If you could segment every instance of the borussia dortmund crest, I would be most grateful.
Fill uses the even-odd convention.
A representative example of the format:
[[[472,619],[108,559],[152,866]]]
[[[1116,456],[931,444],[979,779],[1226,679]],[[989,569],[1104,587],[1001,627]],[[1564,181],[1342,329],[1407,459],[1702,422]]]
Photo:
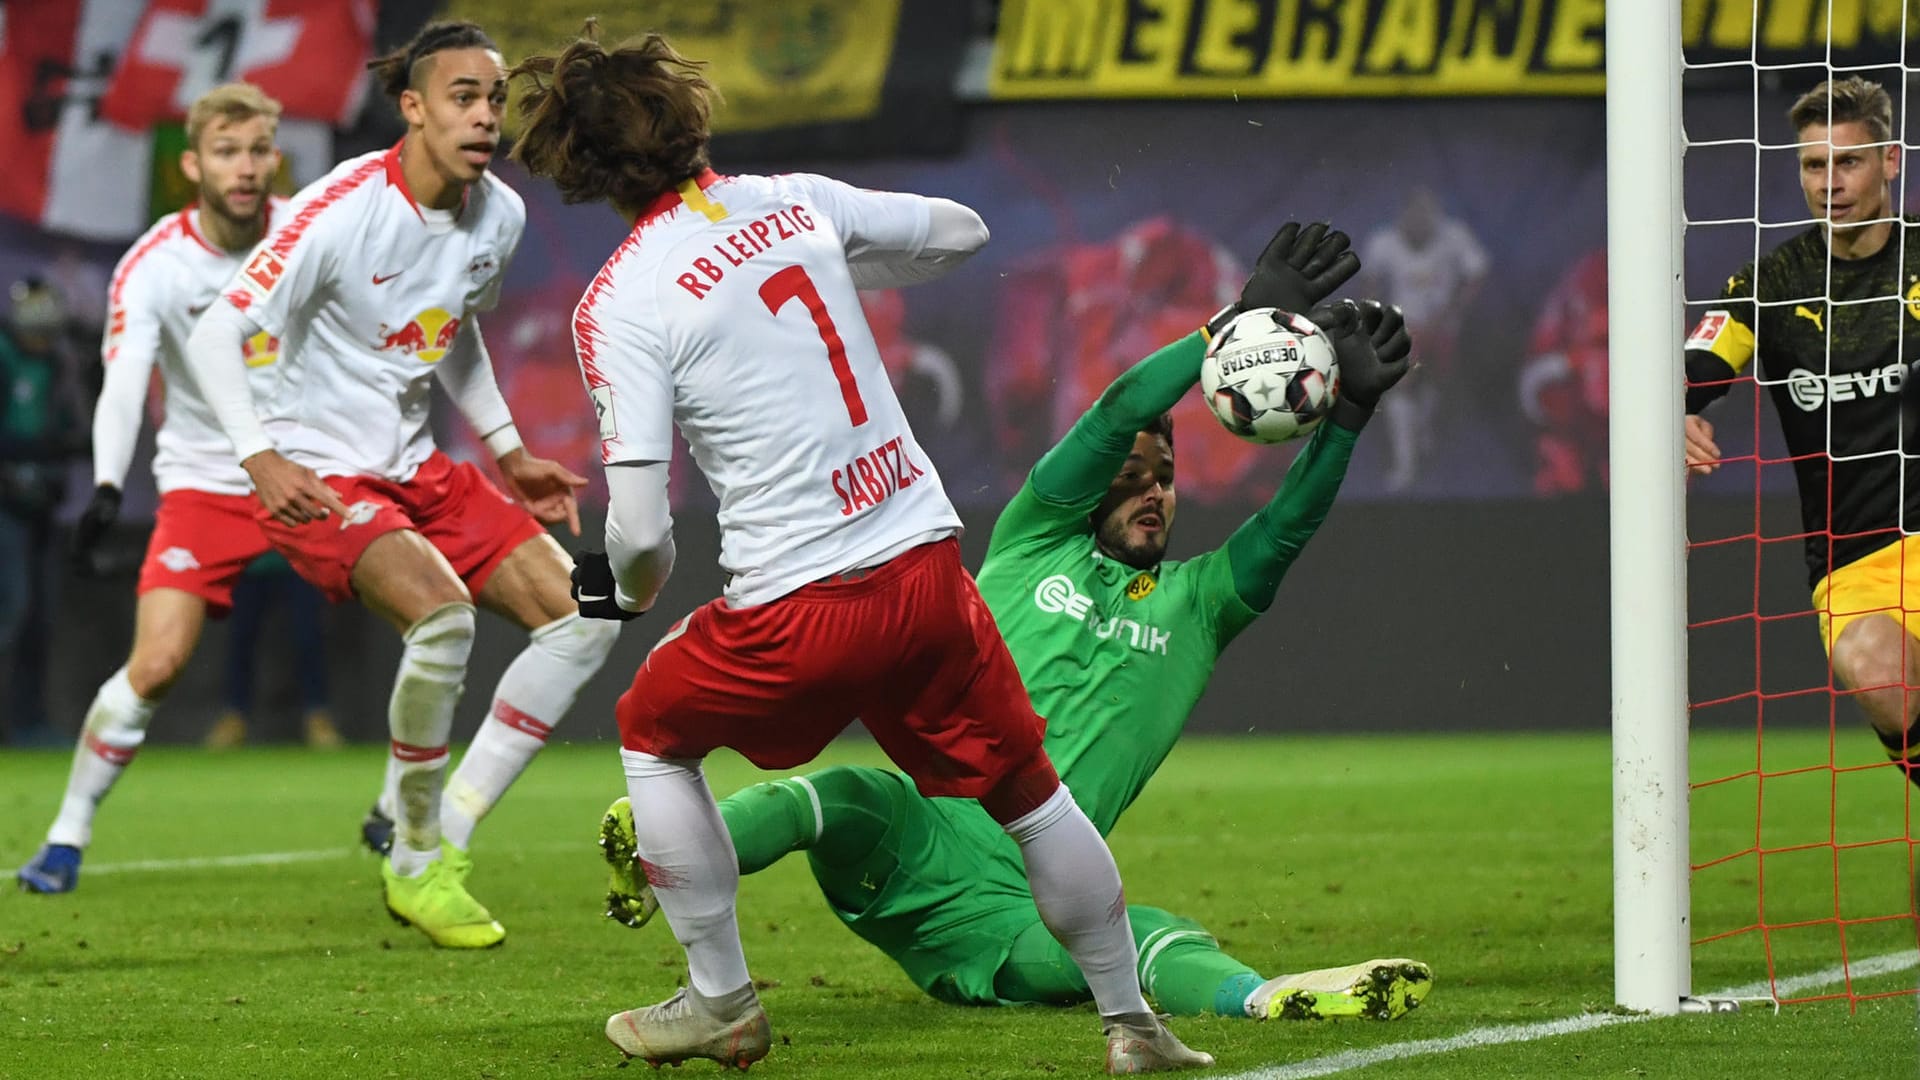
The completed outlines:
[[[815,0],[785,0],[766,9],[756,10],[750,33],[754,44],[748,59],[762,75],[776,83],[801,82],[813,76],[845,39],[848,28],[836,5]]]
[[[1132,579],[1126,587],[1125,594],[1129,600],[1137,602],[1145,598],[1153,592],[1157,586],[1156,580],[1150,573],[1141,572]]]

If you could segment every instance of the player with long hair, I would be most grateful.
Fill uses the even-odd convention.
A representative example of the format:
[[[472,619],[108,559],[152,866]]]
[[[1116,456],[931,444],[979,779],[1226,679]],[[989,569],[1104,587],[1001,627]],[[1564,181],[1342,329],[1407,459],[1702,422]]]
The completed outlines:
[[[945,199],[866,191],[816,175],[720,177],[708,163],[710,84],[657,33],[608,49],[588,33],[557,55],[532,56],[515,69],[529,80],[516,158],[574,202],[605,201],[633,226],[583,296],[575,317],[576,351],[600,424],[610,497],[606,555],[581,557],[575,582],[583,612],[624,619],[650,608],[675,558],[666,485],[672,433],[677,425],[718,497],[726,593],[666,631],[617,709],[639,860],[689,961],[689,986],[665,1003],[613,1015],[607,1034],[624,1052],[656,1062],[708,1057],[743,1066],[768,1052],[771,1032],[747,972],[735,912],[739,866],[700,764],[707,752],[729,746],[765,769],[804,764],[857,716],[924,795],[974,798],[1018,850],[1040,919],[1083,975],[1106,1029],[1110,1072],[1203,1067],[1213,1060],[1180,1044],[1144,1002],[1119,874],[1096,827],[1073,801],[1042,746],[1044,729],[957,549],[959,520],[899,409],[855,289],[910,284],[943,274],[987,241],[986,228],[974,212]],[[1314,299],[1339,284],[1353,267],[1327,254]]]

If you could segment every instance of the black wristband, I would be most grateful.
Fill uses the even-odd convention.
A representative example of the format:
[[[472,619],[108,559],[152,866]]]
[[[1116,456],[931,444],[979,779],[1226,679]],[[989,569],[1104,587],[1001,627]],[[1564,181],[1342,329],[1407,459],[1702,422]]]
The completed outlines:
[[[1376,405],[1364,405],[1343,396],[1337,398],[1329,414],[1329,421],[1352,432],[1358,433],[1363,429],[1375,411]]]

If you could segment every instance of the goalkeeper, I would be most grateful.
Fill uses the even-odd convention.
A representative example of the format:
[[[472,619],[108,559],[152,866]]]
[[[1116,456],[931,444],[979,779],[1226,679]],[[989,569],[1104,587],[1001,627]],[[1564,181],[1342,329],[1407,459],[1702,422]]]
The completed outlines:
[[[1892,194],[1902,161],[1889,93],[1876,83],[1858,76],[1822,83],[1793,103],[1788,118],[1797,134],[1800,183],[1815,224],[1731,276],[1718,306],[1706,312],[1686,341],[1686,460],[1691,471],[1708,474],[1722,462],[1711,423],[1700,415],[1755,359],[1778,415],[1797,481],[1812,599],[1835,681],[1854,693],[1891,759],[1920,786],[1920,734],[1913,731],[1920,679],[1920,501],[1919,446],[1906,419],[1919,386],[1902,355],[1901,338],[1920,329],[1920,221],[1897,219]]]
[[[1278,495],[1218,548],[1184,562],[1163,559],[1176,508],[1173,430],[1167,412],[1198,380],[1206,330],[1167,345],[1122,375],[1039,462],[996,524],[978,581],[1038,711],[1049,718],[1045,747],[1077,801],[1104,836],[1174,746],[1223,649],[1272,603],[1284,573],[1327,514],[1346,470],[1354,442],[1382,394],[1406,373],[1411,343],[1398,309],[1348,302],[1312,312],[1336,344],[1342,380],[1335,409],[1298,454]],[[801,849],[833,911],[850,929],[894,959],[926,994],[962,1004],[1071,1003],[1089,1000],[1088,984],[1041,921],[1013,841],[973,801],[923,798],[899,773],[866,767],[835,767],[743,789],[720,804],[743,873],[754,873]],[[1136,904],[1128,909],[1138,947],[1141,985],[1167,1013],[1299,1018],[1334,1016],[1396,1017],[1417,1004],[1431,986],[1425,964],[1393,959],[1268,979],[1226,954],[1198,923]],[[1240,300],[1208,325],[1216,328],[1243,307],[1312,308],[1359,267],[1343,233],[1287,225],[1263,254]],[[652,915],[652,898],[634,868],[631,811],[623,798],[608,813],[601,840],[615,873],[608,914],[633,926]]]

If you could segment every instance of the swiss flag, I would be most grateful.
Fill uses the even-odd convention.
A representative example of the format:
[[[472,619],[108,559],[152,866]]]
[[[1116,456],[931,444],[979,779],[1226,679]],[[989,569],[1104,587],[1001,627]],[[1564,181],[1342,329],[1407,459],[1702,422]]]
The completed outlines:
[[[138,234],[145,226],[152,139],[144,133],[133,134],[98,119],[96,105],[110,81],[115,57],[135,26],[141,9],[116,0],[5,0],[0,38],[0,145],[6,148],[6,167],[0,170],[0,212],[52,230],[95,239],[117,239]]]
[[[374,0],[150,0],[100,106],[100,116],[122,127],[139,130],[183,116],[195,97],[228,81],[249,81],[280,102],[286,116],[348,125],[360,106],[366,83],[364,66],[370,52],[374,23]]]

